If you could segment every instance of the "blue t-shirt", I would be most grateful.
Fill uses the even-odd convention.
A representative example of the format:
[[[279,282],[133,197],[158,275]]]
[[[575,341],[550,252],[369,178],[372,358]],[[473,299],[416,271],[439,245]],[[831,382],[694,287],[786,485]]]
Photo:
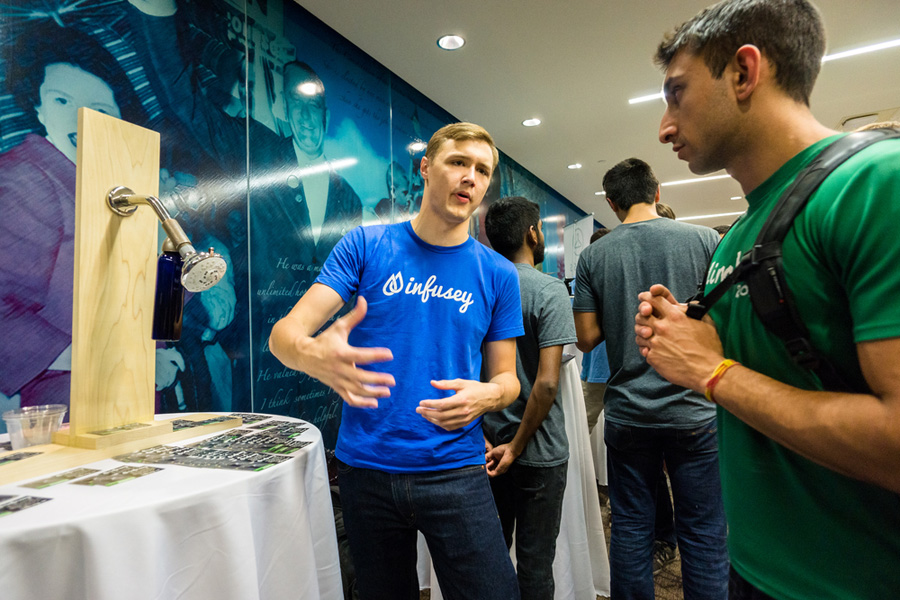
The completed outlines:
[[[393,361],[368,365],[362,368],[393,374],[396,383],[389,397],[380,399],[377,409],[357,408],[344,404],[336,451],[337,458],[352,466],[398,472],[443,470],[484,463],[484,445],[480,418],[459,430],[447,431],[433,424],[415,412],[421,400],[448,397],[455,393],[434,388],[430,380],[480,379],[482,343],[517,337],[524,334],[518,276],[512,263],[472,238],[460,245],[447,247],[427,244],[416,235],[409,221],[399,224],[358,227],[347,234],[334,248],[316,281],[334,289],[346,301],[356,292],[368,301],[367,317],[350,333],[349,344],[358,347],[387,347],[393,352]]]
[[[606,350],[606,343],[604,340],[591,351],[583,354],[582,359],[582,365],[581,380],[592,383],[607,383],[611,375],[608,358]]]

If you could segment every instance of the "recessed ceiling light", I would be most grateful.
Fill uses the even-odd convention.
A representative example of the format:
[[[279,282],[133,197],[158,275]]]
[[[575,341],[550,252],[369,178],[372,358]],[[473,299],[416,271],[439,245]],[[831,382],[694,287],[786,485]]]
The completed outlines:
[[[890,41],[874,44],[851,50],[846,51],[824,56],[822,60],[823,63],[834,60],[845,58],[852,56],[900,46],[900,39],[896,39]]]
[[[582,167],[582,164],[580,163],[576,163],[568,165],[568,169],[573,169],[571,170],[583,168]]]
[[[739,212],[734,212],[711,214],[704,215],[685,217],[677,217],[676,220],[686,221],[693,220],[698,220],[708,218],[717,218],[722,217],[742,215],[746,211],[741,211]]]
[[[720,175],[703,177],[680,180],[665,182],[660,183],[661,186],[668,186],[685,184],[722,179],[732,177],[726,174],[724,175]]]
[[[417,141],[408,145],[408,148],[411,152],[416,153],[420,152],[426,149],[427,145],[421,141]]]
[[[533,127],[541,124],[541,120],[537,118],[530,118],[530,119],[523,120],[522,125],[526,127]]]
[[[597,196],[601,196],[606,194],[605,191],[597,191],[599,192],[595,192],[596,197]]]
[[[741,196],[735,196],[730,198],[732,200],[739,200],[743,197]]]
[[[441,48],[449,51],[459,49],[465,44],[465,40],[461,36],[455,35],[445,35],[437,40],[437,45]]]

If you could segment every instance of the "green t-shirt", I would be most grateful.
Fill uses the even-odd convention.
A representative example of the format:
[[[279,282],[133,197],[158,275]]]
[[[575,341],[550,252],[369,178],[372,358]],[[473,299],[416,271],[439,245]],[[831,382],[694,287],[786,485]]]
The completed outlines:
[[[845,477],[810,461],[760,434],[722,408],[718,409],[722,486],[729,528],[729,551],[733,567],[752,584],[774,598],[795,600],[852,599],[880,600],[900,597],[900,497],[882,488]],[[900,140],[878,142],[850,159],[827,178],[794,223],[783,244],[783,260],[787,281],[815,347],[828,355],[851,383],[863,383],[854,347],[860,342],[900,336],[900,245],[897,232],[900,221]],[[822,389],[815,375],[793,364],[780,339],[769,333],[755,317],[746,286],[738,283],[710,311],[721,336],[726,356],[780,381],[804,389]],[[781,193],[835,136],[821,141],[799,153],[747,197],[749,209],[719,245],[708,273],[707,294],[751,247]]]

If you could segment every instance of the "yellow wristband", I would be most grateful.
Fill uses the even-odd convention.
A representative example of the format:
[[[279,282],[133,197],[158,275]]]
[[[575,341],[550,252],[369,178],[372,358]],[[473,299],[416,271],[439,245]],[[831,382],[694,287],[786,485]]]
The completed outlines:
[[[713,393],[715,387],[726,371],[739,363],[730,359],[723,359],[717,366],[705,386],[705,396],[708,401],[715,403],[717,403]]]

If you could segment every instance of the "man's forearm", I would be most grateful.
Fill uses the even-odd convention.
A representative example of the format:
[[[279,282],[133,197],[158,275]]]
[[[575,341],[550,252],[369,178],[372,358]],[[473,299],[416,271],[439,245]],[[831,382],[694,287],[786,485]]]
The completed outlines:
[[[486,343],[483,350],[484,358],[484,369],[483,374],[488,380],[479,393],[480,397],[476,398],[480,414],[501,410],[513,402],[520,392],[520,386],[516,372],[516,338],[507,338]]]
[[[727,371],[715,387],[715,399],[725,409],[761,433],[814,462],[850,477],[863,480],[900,493],[900,419],[894,406],[873,395],[802,390],[785,384],[742,366],[735,366]]]
[[[520,423],[515,435],[510,444],[514,449],[517,456],[521,454],[549,413],[555,400],[558,388],[558,382],[543,382],[538,379],[533,387]]]
[[[320,374],[309,372],[311,359],[320,359],[316,362],[321,362],[322,357],[317,354],[315,340],[313,336],[338,309],[343,303],[343,299],[332,289],[315,282],[290,312],[274,325],[269,340],[269,350],[287,367],[310,374],[318,379]]]
[[[287,316],[276,323],[272,330],[269,340],[269,349],[276,358],[289,368],[297,371],[306,372],[304,368],[304,358],[312,346],[313,339],[304,329],[301,324],[297,323]]]
[[[488,408],[483,412],[492,412],[502,410],[511,404],[516,398],[520,391],[520,384],[516,373],[503,372],[496,375],[486,383],[497,386],[497,392],[488,396],[484,405]]]
[[[575,311],[573,315],[576,329],[577,340],[576,347],[583,352],[590,352],[605,339],[599,320],[597,313],[589,312],[581,312]]]

